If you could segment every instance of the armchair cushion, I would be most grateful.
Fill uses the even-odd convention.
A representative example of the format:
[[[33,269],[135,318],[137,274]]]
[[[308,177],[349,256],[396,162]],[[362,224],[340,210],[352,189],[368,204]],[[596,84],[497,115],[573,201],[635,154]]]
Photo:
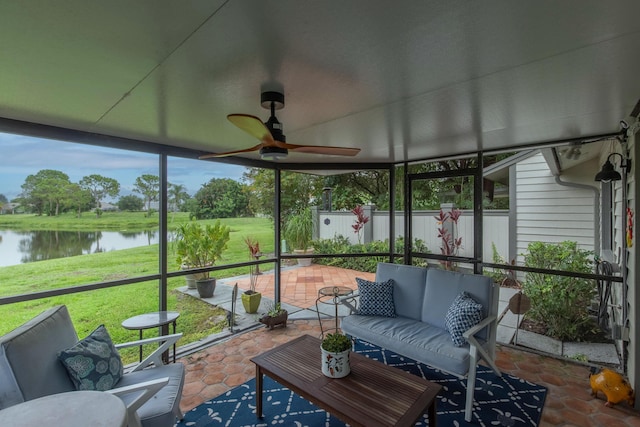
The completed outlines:
[[[445,319],[446,330],[450,333],[453,343],[458,347],[465,345],[467,341],[463,336],[464,332],[476,325],[483,319],[483,307],[465,292],[461,292],[454,300],[446,314]]]
[[[119,354],[115,347],[107,330],[104,325],[101,325],[88,336],[71,347],[58,353],[58,357],[67,370],[71,379],[77,390],[91,390],[104,391],[112,389],[123,376],[123,365]]]
[[[393,280],[388,280],[384,282],[373,282],[360,278],[356,278],[360,299],[360,303],[358,315],[371,316],[396,317],[393,295]]]

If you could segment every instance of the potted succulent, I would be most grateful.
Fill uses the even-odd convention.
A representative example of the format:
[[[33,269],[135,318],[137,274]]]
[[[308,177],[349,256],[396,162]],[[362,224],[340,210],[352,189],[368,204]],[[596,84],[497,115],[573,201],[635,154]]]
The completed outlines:
[[[269,306],[268,310],[258,321],[263,324],[270,329],[272,329],[276,326],[281,325],[285,328],[288,318],[288,313],[286,309],[282,308],[280,303],[274,303]]]
[[[250,314],[257,312],[261,301],[261,293],[256,291],[256,286],[259,272],[258,265],[250,265],[249,286],[249,290],[246,290],[241,296],[243,306],[246,312]],[[250,260],[258,260],[261,255],[259,242],[249,237],[245,237],[244,241],[247,246],[249,253]]]
[[[308,207],[291,216],[286,222],[283,230],[285,239],[292,249],[294,254],[313,254],[313,249],[310,245],[312,238],[313,225],[311,211]],[[298,265],[303,266],[307,266],[311,264],[311,258],[302,258],[298,260]]]
[[[198,222],[192,221],[179,226],[177,233],[175,244],[175,249],[177,256],[177,263],[188,268],[199,268],[208,267],[214,265],[217,260],[221,258],[222,253],[228,246],[230,228],[220,224],[220,221],[216,221],[214,225],[208,224],[204,226]],[[210,278],[210,271],[196,274],[196,286],[200,297],[205,298],[212,297],[215,289],[215,278]]]
[[[337,332],[335,333],[328,333],[321,342],[321,357],[322,373],[326,376],[332,378],[341,378],[347,376],[350,372],[349,355],[352,348],[352,342],[346,335]]]

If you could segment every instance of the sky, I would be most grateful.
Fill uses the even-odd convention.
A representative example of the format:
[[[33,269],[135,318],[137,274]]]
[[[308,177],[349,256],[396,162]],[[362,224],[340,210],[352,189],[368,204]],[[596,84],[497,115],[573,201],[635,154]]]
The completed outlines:
[[[0,133],[0,193],[6,196],[9,201],[21,194],[21,187],[28,175],[32,175],[43,169],[51,169],[61,171],[67,174],[72,182],[77,183],[85,176],[96,174],[115,179],[121,184],[120,196],[131,194],[136,177],[146,174],[158,175],[158,155],[91,146],[82,144],[58,141],[10,134]],[[184,185],[191,196],[204,184],[214,178],[229,178],[240,181],[245,168],[240,166],[186,159],[174,157],[168,157],[168,179],[170,183]],[[104,200],[111,202],[116,200]]]

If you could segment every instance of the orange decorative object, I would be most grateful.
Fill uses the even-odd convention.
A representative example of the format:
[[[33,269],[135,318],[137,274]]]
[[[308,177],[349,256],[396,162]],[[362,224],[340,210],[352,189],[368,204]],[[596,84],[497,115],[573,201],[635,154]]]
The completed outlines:
[[[627,222],[626,239],[627,247],[630,247],[629,248],[633,246],[633,210],[629,208],[626,209],[627,217]]]
[[[606,396],[607,400],[605,406],[610,407],[624,400],[632,407],[635,405],[635,394],[629,383],[626,381],[622,375],[614,371],[605,368],[596,374],[594,370],[590,377],[590,383],[593,397],[597,397],[598,390]]]

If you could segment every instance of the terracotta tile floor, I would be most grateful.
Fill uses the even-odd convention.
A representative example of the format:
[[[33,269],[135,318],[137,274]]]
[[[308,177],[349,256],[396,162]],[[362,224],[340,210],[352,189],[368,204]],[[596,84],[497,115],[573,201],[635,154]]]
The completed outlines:
[[[546,386],[549,390],[543,411],[541,426],[604,426],[611,427],[640,426],[640,414],[623,402],[613,408],[606,408],[601,395],[598,399],[591,397],[588,376],[588,368],[574,362],[547,357],[506,346],[498,346],[497,365],[504,372]],[[295,320],[289,322],[288,327],[271,330],[260,328],[236,335],[226,341],[217,343],[203,350],[179,359],[186,367],[186,380],[181,407],[186,411],[245,382],[255,376],[255,367],[249,360],[254,356],[303,334],[320,335],[318,320]],[[283,272],[282,287],[282,300],[300,307],[304,304],[314,304],[318,288],[332,284],[352,283],[354,274],[364,277],[362,273],[356,273],[348,270],[307,267]],[[269,290],[268,275],[264,275],[264,283],[261,291],[268,295]]]
[[[357,290],[355,278],[360,277],[372,281],[375,277],[375,273],[366,273],[342,268],[312,264],[308,267],[286,269],[281,272],[281,301],[302,308],[308,308],[314,306],[317,298],[319,288],[331,286],[347,286]],[[274,277],[273,273],[266,272],[258,276],[256,290],[266,297],[274,298]],[[232,281],[238,283],[239,289],[249,289],[249,278],[245,278]]]

